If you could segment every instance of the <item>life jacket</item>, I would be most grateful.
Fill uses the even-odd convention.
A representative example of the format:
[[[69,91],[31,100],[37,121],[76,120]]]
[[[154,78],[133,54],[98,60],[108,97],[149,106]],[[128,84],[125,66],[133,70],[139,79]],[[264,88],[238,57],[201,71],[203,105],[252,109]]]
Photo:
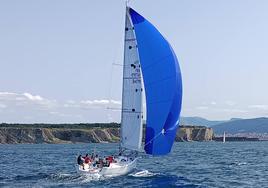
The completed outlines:
[[[88,157],[83,158],[85,159],[85,163],[90,163],[91,161],[92,160]]]
[[[113,158],[114,157],[110,156],[108,157],[107,158],[107,162],[108,160],[110,164],[111,163],[113,162]]]

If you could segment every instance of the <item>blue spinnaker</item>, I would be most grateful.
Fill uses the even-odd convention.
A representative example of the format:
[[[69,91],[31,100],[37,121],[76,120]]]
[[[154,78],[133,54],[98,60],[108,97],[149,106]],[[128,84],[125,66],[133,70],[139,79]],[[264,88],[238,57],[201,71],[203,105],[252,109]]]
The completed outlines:
[[[128,9],[133,23],[137,41],[142,73],[145,89],[147,113],[146,123],[145,150],[147,154],[158,155],[163,155],[170,152],[175,139],[177,129],[179,125],[179,120],[181,108],[182,96],[182,83],[181,74],[177,58],[172,48],[168,42],[154,26],[148,21],[131,8]]]

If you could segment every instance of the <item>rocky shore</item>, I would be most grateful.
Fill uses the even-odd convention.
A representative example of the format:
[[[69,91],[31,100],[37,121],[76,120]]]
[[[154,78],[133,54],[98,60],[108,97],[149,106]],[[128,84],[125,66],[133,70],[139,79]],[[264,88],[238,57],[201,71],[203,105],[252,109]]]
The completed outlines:
[[[176,137],[176,141],[182,142],[187,141],[210,141],[212,140],[214,135],[213,132],[212,128],[210,128],[203,126],[181,126],[179,130],[177,132]]]
[[[79,129],[57,128],[28,128],[0,127],[0,144],[18,144],[22,143],[37,144],[47,143],[51,144],[62,143],[90,143],[113,142],[118,142],[119,140],[120,131],[119,128],[101,128]],[[213,129],[201,126],[181,126],[176,135],[176,141],[208,141],[212,140],[213,136]]]

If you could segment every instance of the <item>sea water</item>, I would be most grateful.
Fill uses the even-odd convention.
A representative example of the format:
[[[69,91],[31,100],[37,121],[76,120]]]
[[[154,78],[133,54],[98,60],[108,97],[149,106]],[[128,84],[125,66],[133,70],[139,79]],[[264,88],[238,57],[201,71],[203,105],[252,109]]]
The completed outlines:
[[[138,161],[137,168],[133,173],[124,176],[112,178],[97,178],[78,175],[75,170],[76,158],[78,154],[92,153],[94,149],[102,156],[110,154],[114,154],[117,150],[119,144],[38,144],[0,145],[0,187],[189,187],[268,187],[268,142],[228,142],[224,143],[216,142],[187,142],[183,143],[175,143],[172,151],[168,156],[154,157],[141,153],[141,157]]]

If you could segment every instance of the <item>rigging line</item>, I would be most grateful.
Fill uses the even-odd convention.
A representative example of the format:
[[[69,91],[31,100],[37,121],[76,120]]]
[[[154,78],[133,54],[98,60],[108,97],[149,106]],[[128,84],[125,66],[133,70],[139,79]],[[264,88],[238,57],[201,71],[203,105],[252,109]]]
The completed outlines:
[[[162,134],[164,133],[162,131],[160,132],[149,141],[146,143],[145,143],[144,147],[148,145],[149,144],[158,137]],[[172,130],[171,129],[170,127],[169,129],[165,130],[164,134],[168,131]]]
[[[90,106],[84,107],[82,107],[80,108],[84,110],[89,109],[105,109],[103,110],[107,109],[107,107],[98,105],[99,106],[95,105],[97,106],[88,107]]]
[[[110,65],[110,75],[109,75],[110,77],[108,83],[109,84],[108,87],[108,91],[107,96],[108,94],[107,99],[108,97],[109,102],[106,107],[108,107],[105,109],[107,109],[106,113],[108,114],[109,113],[108,110],[109,105],[110,107],[110,103],[112,96],[113,80],[114,74],[113,76],[114,72],[114,66],[113,66],[116,61],[117,63],[116,53],[117,55],[118,48],[115,48],[114,51],[114,56],[112,61]]]
[[[111,65],[120,66],[124,66],[122,64],[118,63],[114,63]]]
[[[144,147],[148,145],[149,144],[159,136],[163,133],[161,132],[160,132],[155,136],[151,139],[151,140],[146,143],[145,143]]]
[[[132,114],[130,113],[135,114],[139,114],[137,115],[142,114],[142,112],[138,112],[128,111],[124,111],[123,109],[124,114],[125,113]]]
[[[106,109],[110,110],[121,111],[121,108],[108,107]]]
[[[108,98],[109,102],[107,108],[106,109],[108,110],[110,103],[111,99],[112,85],[113,81],[112,83],[113,75],[113,66],[111,66],[111,70],[109,82],[108,91]],[[107,114],[110,112],[106,111]]]
[[[106,107],[108,107],[105,109],[109,110],[109,108],[111,105],[111,101],[113,96],[111,95],[113,95],[112,91],[114,86],[114,79],[115,81],[114,75],[116,74],[117,68],[115,71],[115,66],[119,66],[122,67],[123,65],[119,63],[117,63],[121,61],[118,61],[117,56],[119,55],[117,55],[120,50],[121,49],[117,48],[113,51],[115,51],[114,54],[113,60],[111,64],[110,65],[110,78],[108,82],[109,82],[107,97],[109,101],[109,102]],[[109,113],[108,111],[107,113]]]

